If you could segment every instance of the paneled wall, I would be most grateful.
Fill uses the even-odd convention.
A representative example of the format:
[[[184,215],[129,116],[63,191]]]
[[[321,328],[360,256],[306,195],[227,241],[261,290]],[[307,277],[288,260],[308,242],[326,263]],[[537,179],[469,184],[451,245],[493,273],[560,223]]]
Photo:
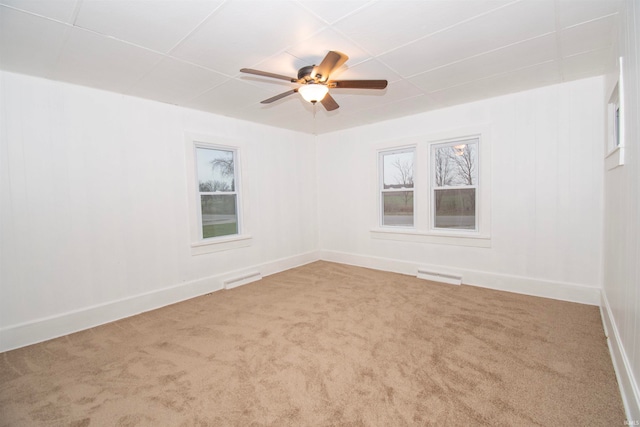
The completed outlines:
[[[362,127],[318,136],[319,221],[320,246],[326,259],[390,269],[415,274],[417,266],[428,265],[433,269],[462,275],[465,283],[594,304],[598,304],[602,279],[602,229],[603,213],[602,163],[604,127],[603,78],[597,77],[510,95]],[[483,165],[490,168],[491,207],[490,248],[406,241],[382,240],[370,232],[378,226],[376,149],[439,138],[443,135],[465,135],[473,127],[486,129],[490,135],[490,161]],[[423,187],[416,187],[416,194],[429,190]],[[424,174],[426,170],[416,170],[415,174]]]
[[[640,5],[637,1],[627,0],[625,4],[626,9],[621,15],[619,43],[619,54],[623,58],[622,89],[624,116],[624,165],[607,171],[604,177],[605,197],[603,310],[608,323],[613,355],[630,420],[640,421],[640,259],[640,54]],[[615,83],[616,76],[609,76],[607,88],[611,88]]]
[[[1,166],[0,351],[141,311],[220,288],[220,278],[233,271],[261,270],[263,274],[297,265],[317,255],[315,159],[315,142],[311,136],[106,92],[10,73],[1,73]],[[246,231],[253,236],[252,246],[192,257],[190,253],[188,199],[191,195],[185,164],[185,131],[244,144],[242,154]]]

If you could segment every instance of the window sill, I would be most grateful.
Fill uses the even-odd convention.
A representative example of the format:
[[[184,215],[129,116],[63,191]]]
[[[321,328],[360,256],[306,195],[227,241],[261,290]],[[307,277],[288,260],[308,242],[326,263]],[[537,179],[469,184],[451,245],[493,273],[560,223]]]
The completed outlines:
[[[204,240],[191,244],[191,255],[193,256],[223,251],[250,246],[252,243],[252,235],[236,235],[208,240]]]
[[[371,237],[377,239],[423,243],[444,244],[462,246],[491,248],[491,240],[489,235],[469,234],[464,235],[456,233],[444,233],[434,232],[428,233],[405,229],[375,229],[370,231]]]
[[[605,156],[605,160],[606,170],[611,170],[619,166],[624,165],[624,146],[619,146],[615,148]]]

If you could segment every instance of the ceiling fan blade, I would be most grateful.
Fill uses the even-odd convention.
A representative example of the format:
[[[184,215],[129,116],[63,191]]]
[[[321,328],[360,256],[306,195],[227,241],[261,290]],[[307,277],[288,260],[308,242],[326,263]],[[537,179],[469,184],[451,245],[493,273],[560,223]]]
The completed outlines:
[[[247,73],[261,76],[274,78],[284,80],[291,82],[297,82],[297,79],[294,79],[290,77],[278,74],[262,71],[253,69],[243,68],[239,70],[244,73]]]
[[[262,104],[266,104],[271,103],[278,100],[295,93],[299,90],[297,88],[291,90],[261,101]]]
[[[315,68],[313,77],[320,76],[318,81],[327,81],[331,73],[338,68],[344,64],[349,58],[346,54],[336,51],[330,51],[325,57],[320,64]]]
[[[321,101],[320,101],[327,111],[332,111],[338,108],[339,108],[339,106],[333,97],[328,93],[327,93]]]
[[[328,82],[327,85],[330,88],[337,88],[360,89],[382,89],[386,88],[388,83],[387,80],[337,80]]]

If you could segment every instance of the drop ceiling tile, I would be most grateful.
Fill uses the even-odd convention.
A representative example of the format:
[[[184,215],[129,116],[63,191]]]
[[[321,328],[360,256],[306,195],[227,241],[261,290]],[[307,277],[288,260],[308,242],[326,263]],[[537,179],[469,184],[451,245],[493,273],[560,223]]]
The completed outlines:
[[[345,37],[330,28],[326,28],[318,33],[306,39],[299,41],[286,50],[288,53],[300,59],[306,65],[315,65],[319,64],[328,52],[333,50],[341,52],[345,54],[349,57],[348,61],[343,65],[342,70],[362,62],[371,56]]]
[[[58,62],[53,73],[52,78],[77,84],[94,87],[119,93],[123,92],[153,68],[161,59],[162,55],[117,40],[74,27],[69,33],[68,39],[60,54]]]
[[[605,74],[611,71],[616,63],[613,51],[608,48],[590,51],[568,57],[562,59],[562,70],[564,81],[574,80],[599,75]]]
[[[335,76],[336,79],[342,79],[346,80],[355,79],[383,79],[390,82],[394,82],[402,79],[402,77],[380,62],[374,59],[371,59],[348,68],[338,75]]]
[[[246,67],[250,68],[273,55],[283,51],[301,39],[307,38],[323,26],[323,22],[297,3],[281,1],[276,2],[258,1],[237,1],[225,3],[197,30],[172,51],[171,55],[228,75],[236,75],[240,68]]]
[[[68,25],[20,11],[0,6],[0,66],[5,70],[44,77],[51,77],[51,71],[65,42],[68,32],[72,29]]]
[[[281,52],[262,61],[256,64],[247,65],[247,68],[251,68],[283,75],[293,78],[297,77],[298,69],[309,64],[305,61],[292,55],[287,52]],[[286,81],[256,76],[262,81],[279,82],[284,84],[288,84]],[[251,75],[245,74],[238,74],[243,77],[248,77]]]
[[[415,85],[429,92],[439,90],[499,74],[527,67],[559,58],[556,34],[552,33],[547,35],[528,40],[444,66],[415,76],[408,80]]]
[[[479,100],[498,96],[548,85],[561,83],[560,66],[557,60],[544,63],[522,69],[483,79],[476,80],[468,83],[438,91],[433,92],[428,94],[436,103],[442,106],[450,106]]]
[[[366,118],[370,123],[374,123],[394,119],[440,108],[440,105],[428,95],[420,94],[413,97],[407,98],[394,102],[375,107],[362,111],[361,114],[366,114]]]
[[[448,0],[414,1],[401,0],[399,1],[382,1],[374,2],[334,25],[336,29],[374,55],[378,55],[471,18],[508,3],[510,1],[494,0],[470,0],[452,1]]]
[[[584,23],[562,30],[560,34],[560,40],[562,51],[562,55],[565,57],[592,50],[596,50],[612,46],[617,33],[614,34],[617,15],[610,15],[610,16]]]
[[[311,11],[326,22],[331,24],[352,13],[356,10],[367,4],[370,0],[349,0],[333,1],[329,3],[325,0],[298,0],[301,5]]]
[[[128,89],[127,93],[136,96],[153,99],[172,104],[178,104],[190,100],[229,79],[220,74],[195,65],[186,63],[166,56],[153,69],[138,80],[133,86]]]
[[[75,10],[78,0],[0,0],[0,4],[6,5],[25,11],[66,23],[72,23]]]
[[[476,55],[549,33],[555,31],[555,18],[553,2],[545,1],[526,1],[511,4],[454,27],[405,46],[377,58],[403,76],[408,77]]]
[[[243,108],[257,108],[262,105],[259,102],[271,96],[268,92],[260,89],[252,85],[233,79],[225,83],[210,90],[182,104],[189,108],[193,108],[225,115],[232,115],[231,112]]]
[[[612,14],[619,13],[624,1],[618,0],[557,0],[557,9],[558,21],[561,29]]]
[[[222,0],[171,0],[155,1],[151,10],[149,0],[106,1],[102,0],[85,0],[81,5],[75,25],[147,48],[161,52],[166,53],[188,34],[210,14],[222,4]]]
[[[285,102],[276,104],[254,106],[246,106],[236,111],[237,116],[243,119],[260,123],[271,126],[281,127],[297,131],[312,133],[314,132],[317,113],[314,117],[313,105],[294,97]],[[322,107],[317,106],[315,112],[319,112]]]

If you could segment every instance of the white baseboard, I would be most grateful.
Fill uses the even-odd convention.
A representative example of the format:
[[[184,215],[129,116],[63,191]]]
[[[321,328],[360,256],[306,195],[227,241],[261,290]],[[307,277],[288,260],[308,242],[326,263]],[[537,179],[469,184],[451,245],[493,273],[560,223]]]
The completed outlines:
[[[223,289],[223,282],[230,277],[237,277],[248,272],[259,272],[263,277],[319,260],[319,253],[315,251],[306,253],[271,261],[218,275],[208,277],[157,290],[152,292],[141,294],[48,317],[0,328],[0,352],[11,350],[66,335],[179,302]]]
[[[601,294],[601,314],[611,356],[621,394],[626,415],[629,425],[638,425],[630,422],[640,422],[640,389],[638,383],[634,377],[630,363],[620,337],[618,331],[608,300],[604,291]]]
[[[123,299],[109,302],[23,323],[0,328],[0,352],[22,347],[93,327],[209,293],[223,289],[225,280],[249,273],[259,272],[263,277],[316,261],[320,259],[328,261],[359,266],[411,275],[416,275],[418,268],[430,268],[435,271],[463,276],[463,283],[482,287],[594,305],[600,305],[600,290],[568,283],[554,282],[521,277],[418,263],[332,251],[312,251],[306,253],[267,262],[169,287],[148,293],[136,295]]]
[[[415,276],[419,268],[425,268],[462,277],[462,283],[475,286],[529,295],[591,305],[600,305],[600,288],[584,286],[576,284],[497,273],[412,262],[393,259],[347,253],[335,251],[321,251],[319,256],[323,260],[410,275]]]

